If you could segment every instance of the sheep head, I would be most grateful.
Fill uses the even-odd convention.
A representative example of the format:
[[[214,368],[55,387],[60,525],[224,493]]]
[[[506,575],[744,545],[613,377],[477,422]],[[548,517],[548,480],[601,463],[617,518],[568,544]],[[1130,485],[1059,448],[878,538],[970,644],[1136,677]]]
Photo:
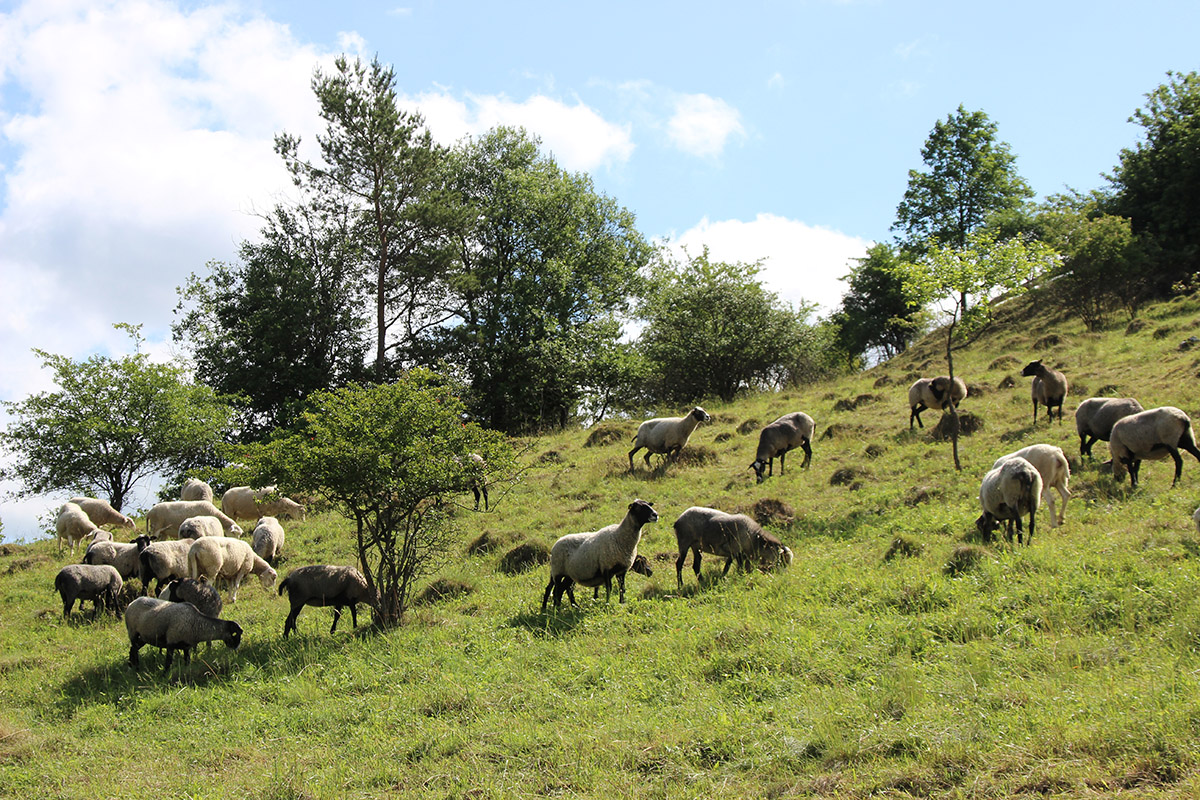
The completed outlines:
[[[243,635],[243,630],[239,624],[228,620],[229,629],[223,640],[226,645],[232,649],[238,649]]]
[[[698,422],[707,422],[711,421],[711,416],[701,407],[695,406],[689,414]]]
[[[632,513],[636,521],[641,525],[658,521],[658,515],[650,502],[638,499],[630,504],[628,508],[630,513]]]
[[[1025,377],[1040,375],[1044,370],[1041,359],[1030,362],[1024,367],[1021,374]]]
[[[756,474],[756,483],[764,483],[765,477],[764,473],[767,467],[767,463],[760,459],[757,459],[751,464],[749,468],[754,470]]]

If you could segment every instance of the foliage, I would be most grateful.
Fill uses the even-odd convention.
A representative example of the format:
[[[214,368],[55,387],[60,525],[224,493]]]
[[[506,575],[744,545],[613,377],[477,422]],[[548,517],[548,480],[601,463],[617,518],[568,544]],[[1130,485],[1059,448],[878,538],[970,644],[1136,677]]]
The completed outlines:
[[[833,314],[832,321],[836,327],[837,344],[844,351],[855,356],[874,353],[884,360],[891,358],[903,351],[919,332],[921,306],[904,294],[904,286],[895,269],[900,258],[895,249],[886,243],[879,243],[872,246],[846,277],[850,289],[843,295],[840,309]]]
[[[18,498],[60,491],[105,495],[113,507],[120,511],[135,483],[159,473],[172,473],[211,462],[232,418],[232,409],[207,387],[188,382],[182,365],[154,363],[140,349],[140,330],[138,326],[117,325],[127,331],[135,343],[135,353],[119,358],[95,355],[82,360],[35,350],[55,376],[57,391],[43,392],[3,405],[13,419],[0,437],[0,447],[16,459],[0,473],[0,478],[21,482]]]

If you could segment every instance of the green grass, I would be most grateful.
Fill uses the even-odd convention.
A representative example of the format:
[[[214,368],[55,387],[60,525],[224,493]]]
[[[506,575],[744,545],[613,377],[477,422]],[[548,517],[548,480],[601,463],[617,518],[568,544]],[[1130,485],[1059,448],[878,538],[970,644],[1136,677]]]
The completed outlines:
[[[1189,516],[1200,500],[1200,467],[1190,457],[1174,490],[1169,461],[1146,463],[1138,491],[1114,483],[1094,462],[1079,464],[1071,412],[1078,400],[1101,391],[1137,396],[1145,406],[1174,404],[1200,419],[1194,391],[1200,352],[1178,347],[1200,328],[1200,297],[1147,308],[1145,325],[1088,333],[1075,321],[1040,316],[1027,301],[1008,304],[990,335],[956,355],[956,370],[973,389],[961,408],[983,418],[983,430],[961,441],[963,472],[954,471],[948,446],[907,428],[906,388],[916,376],[943,373],[942,343],[931,338],[885,366],[836,382],[707,406],[715,421],[698,429],[682,463],[629,473],[626,457],[635,422],[607,422],[616,438],[591,447],[582,429],[528,441],[530,469],[510,493],[493,492],[493,513],[460,512],[461,542],[432,592],[396,631],[351,630],[348,614],[332,637],[327,609],[305,609],[296,636],[281,638],[287,602],[250,581],[226,613],[247,631],[238,652],[217,645],[165,678],[159,651],[145,647],[141,673],[129,669],[123,623],[112,618],[63,620],[52,577],[66,560],[50,541],[0,549],[0,796],[62,797],[133,796],[276,798],[606,796],[637,797],[1191,797],[1200,792],[1200,540]],[[616,522],[634,497],[652,500],[661,513],[641,546],[654,568],[653,578],[630,575],[625,606],[577,593],[582,608],[540,613],[545,566],[509,576],[499,566],[509,549]],[[997,456],[1039,440],[1061,445],[1074,462],[1066,526],[1051,530],[1043,510],[1032,546],[1021,549],[972,541],[979,480]],[[672,520],[690,504],[773,513],[775,531],[796,553],[787,572],[719,575],[720,561],[707,557],[700,586],[686,564],[683,591],[676,590]],[[818,422],[812,467],[755,484],[752,462],[758,425],[794,409],[808,411]],[[352,563],[352,525],[330,514],[289,526],[282,570],[308,563]],[[1024,362],[1040,357],[1068,374],[1073,386],[1063,424],[1033,426]],[[472,556],[467,549],[485,533],[494,546]]]

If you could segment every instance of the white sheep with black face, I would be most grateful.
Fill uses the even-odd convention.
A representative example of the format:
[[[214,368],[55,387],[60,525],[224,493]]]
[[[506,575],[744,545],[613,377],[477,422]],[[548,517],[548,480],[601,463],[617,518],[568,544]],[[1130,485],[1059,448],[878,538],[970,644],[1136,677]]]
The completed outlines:
[[[606,602],[611,595],[611,580],[615,577],[619,583],[620,603],[625,601],[625,574],[633,567],[644,524],[657,521],[658,516],[650,503],[639,499],[629,505],[627,513],[620,523],[607,526],[597,531],[571,534],[560,537],[552,547],[550,558],[550,577],[544,593],[542,607],[543,612],[553,591],[555,608],[560,607],[562,595],[566,593],[572,605],[577,605],[572,588],[576,583],[586,587],[606,586]]]
[[[1050,527],[1056,527],[1065,522],[1066,505],[1070,495],[1069,486],[1070,470],[1069,463],[1062,449],[1056,446],[1047,444],[1034,444],[1001,457],[994,463],[993,468],[1001,466],[1004,460],[1015,457],[1023,458],[1033,465],[1041,477],[1043,488],[1041,499],[1048,504],[1050,513]],[[1055,501],[1051,489],[1056,490],[1062,501],[1062,508],[1056,511]]]
[[[1025,543],[1031,543],[1034,533],[1035,519],[1043,489],[1041,475],[1031,463],[1019,456],[1002,459],[982,480],[979,498],[983,512],[976,522],[976,526],[981,534],[991,534],[1001,522],[1005,523],[1006,539],[1011,542],[1015,531],[1017,542],[1022,544],[1022,514],[1029,514],[1029,531]]]
[[[1186,413],[1175,407],[1166,406],[1148,410],[1122,418],[1113,425],[1109,442],[1114,479],[1121,481],[1126,471],[1130,474],[1132,487],[1137,488],[1141,461],[1146,460],[1159,460],[1171,457],[1175,463],[1173,488],[1181,476],[1183,462],[1178,450],[1186,450],[1200,461],[1200,451],[1197,447],[1191,421]]]
[[[93,542],[87,549],[83,558],[83,563],[93,565],[111,565],[117,569],[123,580],[128,580],[139,575],[139,555],[151,543],[149,537],[143,534],[138,536],[132,543],[126,543],[114,541],[105,541]]]
[[[918,426],[924,428],[919,413],[928,409],[941,411],[952,405],[956,407],[968,395],[968,390],[961,378],[955,377],[953,381],[947,376],[939,376],[934,378],[921,378],[914,382],[908,391],[908,400],[910,407],[910,431],[915,420]]]
[[[691,434],[700,423],[710,421],[711,417],[703,408],[696,406],[684,417],[657,418],[644,421],[640,425],[634,439],[634,448],[628,453],[630,469],[633,472],[633,455],[645,447],[644,462],[650,468],[650,456],[654,453],[676,458],[689,439]]]

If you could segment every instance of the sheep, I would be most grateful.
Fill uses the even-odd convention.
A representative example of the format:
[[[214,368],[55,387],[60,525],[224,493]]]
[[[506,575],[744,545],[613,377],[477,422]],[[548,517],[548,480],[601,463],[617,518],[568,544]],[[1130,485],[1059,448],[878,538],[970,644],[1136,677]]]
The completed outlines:
[[[214,494],[210,485],[204,481],[194,478],[189,477],[185,481],[181,489],[180,500],[204,500],[211,503],[214,499]]]
[[[284,529],[278,519],[272,516],[265,516],[259,519],[252,535],[251,547],[257,555],[269,564],[274,566],[284,544],[285,538]]]
[[[283,637],[287,637],[291,631],[296,630],[296,620],[304,606],[324,607],[333,606],[334,614],[330,634],[334,633],[342,611],[346,607],[350,608],[354,627],[357,627],[356,605],[364,602],[377,612],[381,609],[378,591],[369,586],[366,579],[360,571],[352,567],[331,565],[312,565],[291,570],[278,587],[278,593],[281,597],[286,590],[289,596],[290,612],[285,622]]]
[[[138,652],[146,644],[166,649],[166,661],[163,674],[169,671],[174,652],[182,650],[185,664],[190,662],[191,652],[199,642],[223,641],[228,647],[236,649],[239,645],[244,631],[238,623],[206,615],[190,602],[174,602],[148,597],[138,597],[126,609],[125,620],[130,646],[129,663],[136,670],[139,666]]]
[[[196,606],[198,610],[209,616],[218,617],[224,607],[219,592],[207,579],[203,577],[199,579],[185,578],[178,578],[170,580],[161,590],[158,594],[159,599],[175,602],[189,602]]]
[[[106,500],[88,497],[73,497],[68,502],[78,505],[97,527],[102,527],[106,525],[112,525],[130,529],[136,529],[136,524],[133,519],[117,511]]]
[[[617,577],[620,603],[625,601],[625,575],[635,560],[643,526],[658,519],[658,515],[650,503],[639,499],[629,505],[627,513],[620,523],[607,526],[597,531],[571,534],[560,537],[552,547],[550,559],[550,577],[543,596],[542,612],[553,590],[556,609],[560,606],[562,594],[566,592],[572,605],[577,605],[572,588],[575,583],[588,587],[606,585],[606,603],[611,597],[611,577]]]
[[[1075,412],[1076,429],[1080,439],[1080,457],[1090,457],[1093,444],[1096,440],[1109,441],[1113,425],[1120,419],[1144,411],[1142,406],[1135,398],[1112,398],[1094,397],[1081,402]]]
[[[181,501],[161,502],[152,507],[146,516],[147,533],[154,539],[162,539],[166,531],[177,532],[180,524],[189,518],[197,516],[211,516],[219,520],[226,535],[233,536],[240,535],[244,532],[233,519],[223,513],[208,501]]]
[[[1045,367],[1040,359],[1031,362],[1024,367],[1021,374],[1026,377],[1033,376],[1031,387],[1031,395],[1033,406],[1033,424],[1036,425],[1037,410],[1039,403],[1046,406],[1048,419],[1053,422],[1053,407],[1058,406],[1058,420],[1062,423],[1063,403],[1068,392],[1068,381],[1062,372]]]
[[[809,415],[803,412],[796,412],[782,416],[761,430],[755,460],[750,466],[756,473],[757,484],[765,480],[762,470],[767,469],[767,478],[773,474],[773,460],[777,455],[781,463],[781,477],[784,473],[784,460],[787,452],[797,447],[801,447],[806,455],[800,467],[805,470],[810,464],[812,455],[811,441],[815,428],[815,423]]]
[[[221,537],[225,535],[221,522],[217,518],[209,516],[197,516],[187,518],[179,524],[177,538],[193,540],[206,536]]]
[[[187,555],[194,541],[190,539],[153,542],[139,554],[139,575],[144,591],[149,588],[149,582],[152,578],[157,580],[155,591],[159,592],[169,580],[188,577]]]
[[[479,511],[480,498],[482,494],[485,512],[489,510],[488,488],[485,479],[486,466],[483,457],[477,453],[469,453],[468,458],[472,463],[472,470],[475,474],[471,483],[471,487],[474,498],[474,510]]]
[[[680,451],[687,443],[691,434],[699,423],[711,421],[711,417],[703,408],[696,406],[685,417],[658,418],[647,420],[641,423],[633,440],[635,445],[628,455],[631,473],[633,469],[633,456],[639,449],[646,448],[644,459],[648,469],[650,466],[650,455],[655,454],[678,457]]]
[[[1183,449],[1200,460],[1200,451],[1197,447],[1190,419],[1186,413],[1175,407],[1163,406],[1134,414],[1120,419],[1113,426],[1109,441],[1114,479],[1123,481],[1125,470],[1129,472],[1133,489],[1137,487],[1141,462],[1145,460],[1161,460],[1169,455],[1175,462],[1173,488],[1181,477],[1182,459],[1178,450]]]
[[[88,548],[83,558],[83,563],[90,565],[110,565],[115,567],[123,580],[128,580],[139,575],[140,564],[139,559],[140,554],[150,543],[150,538],[142,533],[131,543],[108,541],[93,542]]]
[[[1069,487],[1070,469],[1068,460],[1060,447],[1047,444],[1034,444],[1001,457],[994,463],[993,468],[1000,466],[1004,460],[1014,457],[1023,458],[1032,464],[1042,478],[1043,490],[1041,499],[1049,505],[1051,529],[1065,522],[1065,511],[1070,494]],[[1062,507],[1057,513],[1052,488],[1057,491],[1062,501]]]
[[[113,533],[102,529],[95,529],[83,537],[84,540],[88,541],[88,547],[97,542],[108,541],[114,541]]]
[[[1193,513],[1192,517],[1194,522],[1196,525],[1198,533],[1200,533],[1200,507],[1198,507]]]
[[[755,520],[743,514],[731,514],[711,508],[693,506],[687,509],[675,520],[674,526],[679,552],[676,565],[678,587],[682,589],[682,569],[690,549],[694,554],[693,569],[698,581],[701,573],[701,552],[726,558],[722,578],[727,574],[732,563],[736,560],[740,570],[747,569],[753,561],[762,569],[790,566],[794,555],[779,539],[765,531]]]
[[[1018,544],[1022,543],[1022,530],[1021,515],[1027,512],[1029,516],[1029,533],[1024,543],[1031,544],[1034,533],[1035,519],[1043,489],[1041,475],[1031,463],[1022,457],[1011,457],[1002,460],[985,475],[981,483],[979,498],[983,512],[976,522],[977,530],[984,535],[989,535],[997,528],[1000,521],[1006,522],[1006,540],[1012,542],[1014,527]]]
[[[253,551],[249,544],[239,539],[222,537],[204,537],[194,541],[189,549],[187,559],[189,577],[198,578],[204,575],[214,581],[220,577],[230,582],[230,603],[234,603],[241,583],[248,574],[258,575],[264,588],[270,589],[276,579],[276,571]]]
[[[628,572],[639,574],[649,577],[653,577],[653,571],[644,555],[638,554],[635,558],[633,563],[630,567]],[[593,586],[593,599],[598,601],[598,596],[600,585]],[[611,578],[606,583],[606,592],[611,593]]]
[[[61,506],[57,515],[55,525],[58,544],[58,551],[61,555],[64,540],[68,543],[73,554],[75,552],[77,542],[99,529],[78,504],[69,501]]]
[[[926,409],[943,410],[950,405],[957,406],[968,394],[967,387],[961,378],[955,377],[952,383],[949,376],[941,376],[933,378],[922,378],[913,383],[908,392],[908,400],[910,407],[910,430],[912,430],[914,419],[919,427],[924,428],[919,414]]]
[[[93,621],[103,604],[119,615],[118,599],[124,582],[115,566],[107,565],[72,564],[62,568],[56,576],[55,587],[63,602],[63,618],[68,618],[75,601],[79,599],[81,611],[85,600],[90,600],[94,603],[92,617]]]
[[[306,517],[305,507],[288,498],[278,494],[275,485],[253,490],[250,486],[231,487],[222,497],[221,507],[225,514],[235,519],[256,519],[262,516],[288,517],[304,521]]]

